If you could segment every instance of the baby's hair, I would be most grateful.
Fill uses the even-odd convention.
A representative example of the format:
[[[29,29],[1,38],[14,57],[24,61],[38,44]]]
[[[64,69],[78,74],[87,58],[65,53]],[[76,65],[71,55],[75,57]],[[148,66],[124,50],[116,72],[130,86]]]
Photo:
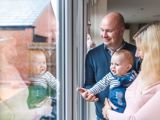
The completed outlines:
[[[33,56],[40,55],[44,55],[45,57],[45,52],[42,50],[36,50],[33,49],[29,50],[29,52],[30,60]]]
[[[125,49],[117,51],[113,54],[113,56],[118,55],[122,56],[123,57],[127,60],[128,60],[128,61],[132,66],[133,64],[133,56],[131,52],[127,50],[123,50]]]

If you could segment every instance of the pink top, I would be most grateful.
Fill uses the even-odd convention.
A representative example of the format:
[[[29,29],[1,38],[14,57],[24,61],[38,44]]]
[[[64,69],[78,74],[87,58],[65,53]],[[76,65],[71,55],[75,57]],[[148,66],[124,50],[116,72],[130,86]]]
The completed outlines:
[[[160,120],[160,83],[154,85],[149,88],[142,91],[138,84],[140,77],[138,76],[137,78],[126,91],[126,101],[127,105],[125,110],[124,113],[118,113],[111,110],[109,112],[109,120]]]

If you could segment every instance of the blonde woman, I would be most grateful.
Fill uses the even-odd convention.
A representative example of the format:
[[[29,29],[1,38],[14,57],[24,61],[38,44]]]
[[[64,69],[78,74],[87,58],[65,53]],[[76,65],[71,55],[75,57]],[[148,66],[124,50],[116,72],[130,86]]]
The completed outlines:
[[[159,102],[160,98],[160,21],[158,21],[147,25],[141,29],[135,34],[134,38],[136,42],[137,47],[137,51],[136,55],[142,58],[143,59],[141,67],[141,71],[138,76],[137,78],[126,91],[126,101],[127,105],[125,110],[124,113],[118,113],[114,111],[111,110],[112,105],[110,104],[109,103],[107,99],[105,102],[105,106],[103,109],[103,114],[105,118],[109,117],[109,120],[160,120],[160,109],[159,111],[160,106]]]
[[[14,64],[17,57],[16,43],[17,43],[16,39],[9,35],[0,35],[0,120],[39,120],[40,117],[46,113],[39,114],[41,113],[38,112],[46,109],[44,108],[39,108],[30,110],[27,105],[27,98],[29,93],[28,91],[28,87],[27,87]]]

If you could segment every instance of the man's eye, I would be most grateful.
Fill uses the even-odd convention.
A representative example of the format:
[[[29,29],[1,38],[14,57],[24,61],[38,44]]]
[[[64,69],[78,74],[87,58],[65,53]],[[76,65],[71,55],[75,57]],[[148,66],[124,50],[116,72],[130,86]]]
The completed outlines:
[[[113,30],[109,30],[106,32],[113,32]]]
[[[99,29],[102,31],[104,31],[104,29]]]

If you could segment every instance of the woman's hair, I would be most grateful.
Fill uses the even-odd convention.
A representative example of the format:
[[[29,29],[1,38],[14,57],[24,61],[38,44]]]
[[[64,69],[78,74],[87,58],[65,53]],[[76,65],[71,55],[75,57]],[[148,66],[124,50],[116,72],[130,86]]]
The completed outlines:
[[[141,72],[144,80],[148,78],[146,77],[151,74],[151,73],[155,75],[156,79],[156,80],[160,80],[160,21],[156,22],[154,22],[150,24],[148,24],[142,28],[135,34],[133,38],[135,39],[140,48],[144,54],[144,56],[141,67]]]

